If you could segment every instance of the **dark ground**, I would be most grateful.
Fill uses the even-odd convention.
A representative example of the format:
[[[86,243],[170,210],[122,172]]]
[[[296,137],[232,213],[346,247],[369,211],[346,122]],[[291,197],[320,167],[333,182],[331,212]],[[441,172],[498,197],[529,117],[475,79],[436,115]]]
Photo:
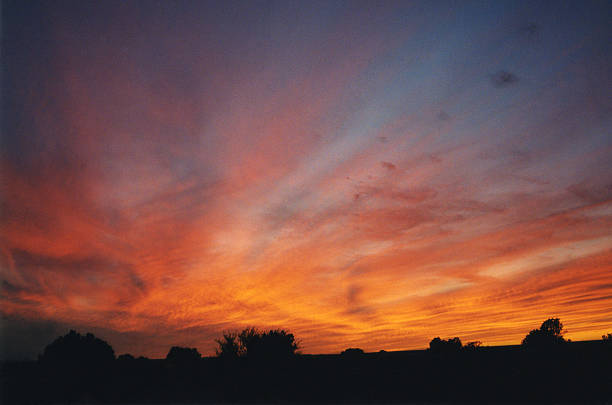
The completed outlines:
[[[299,355],[294,358],[256,361],[245,358],[226,360],[215,358],[179,361],[121,358],[97,367],[61,365],[50,366],[33,362],[15,362],[2,364],[2,403],[188,403],[192,402],[209,403],[229,402],[236,403],[460,403],[591,403],[612,404],[612,345],[599,341],[569,343],[561,347],[544,350],[528,350],[521,346],[483,347],[470,351],[464,350],[452,353],[433,353],[427,351],[386,352],[337,355]]]

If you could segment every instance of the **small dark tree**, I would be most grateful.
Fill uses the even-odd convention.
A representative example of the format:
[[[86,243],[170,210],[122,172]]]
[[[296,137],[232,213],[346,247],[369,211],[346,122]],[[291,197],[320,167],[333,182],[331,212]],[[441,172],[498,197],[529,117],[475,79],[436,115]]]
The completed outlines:
[[[562,335],[564,334],[563,325],[558,318],[550,318],[542,323],[539,329],[531,330],[527,336],[523,339],[522,344],[524,347],[531,348],[547,348],[556,347],[566,342]]]
[[[362,349],[358,348],[348,348],[341,352],[341,355],[363,355],[364,353],[364,351]]]
[[[355,359],[360,358],[364,355],[364,351],[362,349],[358,348],[348,348],[340,353],[340,354],[343,358],[350,359]]]
[[[459,337],[455,337],[451,339],[448,339],[447,344],[450,347],[455,351],[460,350],[462,347],[462,343]]]
[[[437,337],[430,341],[430,352],[438,354],[445,354],[456,353],[460,351],[462,347],[461,339],[457,337],[445,340]]]
[[[172,363],[177,364],[189,364],[194,363],[200,360],[201,356],[196,348],[187,348],[183,347],[173,346],[168,353],[166,357],[166,360]]]
[[[435,337],[430,341],[429,346],[430,351],[436,351],[443,346],[443,340],[439,337]]]
[[[550,318],[542,323],[540,330],[545,333],[552,336],[561,337],[565,332],[563,329],[563,325],[558,318]]]
[[[464,345],[463,348],[465,351],[472,352],[477,350],[481,347],[482,343],[483,342],[477,341],[471,341]]]

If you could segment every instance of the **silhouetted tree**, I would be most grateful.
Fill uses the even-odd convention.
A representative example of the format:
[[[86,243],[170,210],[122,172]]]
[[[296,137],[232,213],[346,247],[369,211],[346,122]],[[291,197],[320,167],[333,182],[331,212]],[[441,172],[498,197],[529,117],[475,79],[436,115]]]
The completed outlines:
[[[607,335],[602,335],[602,340],[606,347],[611,348],[612,348],[612,333],[608,333]]]
[[[166,357],[166,360],[172,363],[179,364],[187,364],[196,362],[201,359],[201,355],[196,348],[187,348],[183,347],[173,346],[168,353]]]
[[[60,337],[47,346],[39,357],[39,362],[48,383],[47,387],[48,391],[42,395],[66,402],[75,401],[84,397],[102,399],[109,395],[108,385],[111,378],[111,368],[115,359],[115,355],[111,345],[89,333],[82,335],[73,330],[67,334]]]
[[[558,318],[550,318],[543,322],[540,328],[540,330],[547,334],[560,337],[564,333],[563,329],[563,325]]]
[[[238,336],[239,341],[241,346],[241,354],[246,357],[250,352],[251,356],[252,356],[256,350],[255,348],[259,343],[262,333],[253,327],[243,329]]]
[[[284,330],[279,329],[255,334],[248,333],[245,342],[246,354],[247,358],[272,360],[273,359],[277,360],[291,358],[296,352],[299,346],[295,340],[294,335]]]
[[[439,352],[444,345],[444,341],[439,337],[436,337],[432,339],[429,344],[429,350],[432,352]]]
[[[234,332],[224,332],[222,338],[216,339],[215,340],[218,345],[216,349],[216,355],[221,358],[228,359],[235,359],[242,356],[244,350],[240,340],[238,334]]]
[[[531,348],[546,348],[555,347],[566,342],[562,335],[564,334],[563,325],[558,318],[550,318],[542,323],[539,329],[531,330],[527,336],[523,339],[522,344],[524,347]]]
[[[245,329],[239,333],[229,332],[225,332],[222,338],[216,340],[218,346],[216,350],[217,357],[228,358],[246,357],[252,359],[277,359],[288,358],[296,354],[299,346],[295,339],[294,335],[284,330],[280,329],[263,332],[251,327]]]
[[[93,334],[89,333],[82,335],[73,330],[64,336],[59,337],[45,348],[43,353],[39,357],[40,364],[63,368],[86,367],[91,368],[106,365],[113,362],[115,358],[114,350],[108,343],[100,339],[96,338]]]
[[[436,337],[430,341],[430,352],[438,354],[445,353],[455,353],[461,351],[462,345],[460,338],[456,337],[449,339],[445,340],[440,338],[441,337]]]

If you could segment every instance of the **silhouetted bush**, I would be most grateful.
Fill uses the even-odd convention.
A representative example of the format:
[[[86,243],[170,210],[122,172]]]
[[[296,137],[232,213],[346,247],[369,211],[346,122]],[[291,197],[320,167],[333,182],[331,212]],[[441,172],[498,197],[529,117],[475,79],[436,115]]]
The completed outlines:
[[[245,334],[241,334],[241,340],[244,339],[243,342],[247,358],[256,359],[276,360],[289,358],[296,354],[298,346],[295,340],[294,335],[284,330],[270,330],[266,332],[259,332],[249,331]]]
[[[349,360],[356,360],[362,358],[364,354],[362,349],[352,347],[343,351],[340,355],[341,358]]]
[[[216,353],[217,357],[231,360],[242,356],[244,349],[240,341],[238,333],[233,332],[224,332],[222,338],[214,339],[218,346],[216,349]]]
[[[358,348],[348,348],[340,353],[342,357],[349,358],[358,358],[364,355],[364,351],[362,349]]]
[[[196,348],[187,348],[183,347],[173,346],[168,353],[166,357],[166,360],[172,363],[179,364],[184,364],[195,363],[201,359],[201,355]]]
[[[607,335],[602,335],[602,341],[605,346],[609,349],[612,350],[612,333],[608,333]]]
[[[523,339],[522,344],[524,347],[534,349],[540,349],[557,347],[566,342],[562,335],[564,334],[563,325],[558,318],[550,318],[542,323],[539,329],[531,330],[527,336]]]
[[[218,357],[229,359],[243,357],[254,359],[265,359],[269,360],[280,359],[286,359],[295,355],[299,347],[293,334],[281,329],[267,331],[263,332],[251,327],[245,329],[239,333],[229,332],[225,332],[222,338],[216,340],[218,346],[216,352]]]
[[[472,341],[463,346],[463,350],[470,352],[472,352],[477,350],[482,346],[482,342],[478,341]]]
[[[43,354],[39,356],[39,362],[44,365],[65,368],[98,367],[112,363],[115,358],[114,350],[108,343],[100,339],[96,338],[93,334],[89,333],[82,335],[73,330],[64,336],[59,337],[45,348]]]
[[[456,353],[460,351],[462,347],[461,339],[457,337],[445,340],[440,338],[441,337],[436,337],[430,341],[429,345],[429,349],[431,353],[440,354],[445,354]]]
[[[115,355],[111,345],[89,333],[82,335],[72,329],[68,334],[60,337],[47,346],[39,357],[39,362],[42,373],[45,377],[45,384],[40,395],[45,398],[70,402],[88,399],[104,400],[110,393],[107,386],[111,383],[112,377],[111,371],[115,360]]]

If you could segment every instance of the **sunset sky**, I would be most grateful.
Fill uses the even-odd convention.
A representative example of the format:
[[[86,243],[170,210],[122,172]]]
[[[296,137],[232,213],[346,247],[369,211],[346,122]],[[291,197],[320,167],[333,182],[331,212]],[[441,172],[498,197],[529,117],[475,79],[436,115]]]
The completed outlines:
[[[288,329],[298,337],[304,353],[334,353],[353,346],[369,351],[425,348],[434,336],[479,340],[486,345],[515,344],[548,317],[560,317],[572,340],[596,339],[612,331],[612,11],[611,2],[324,1],[232,2],[178,1],[28,2],[2,1],[2,88],[0,308],[3,358],[34,358],[51,340],[73,328],[106,339],[117,352],[163,358],[172,345],[195,347],[204,355],[214,355],[215,339],[221,332],[250,326]]]

